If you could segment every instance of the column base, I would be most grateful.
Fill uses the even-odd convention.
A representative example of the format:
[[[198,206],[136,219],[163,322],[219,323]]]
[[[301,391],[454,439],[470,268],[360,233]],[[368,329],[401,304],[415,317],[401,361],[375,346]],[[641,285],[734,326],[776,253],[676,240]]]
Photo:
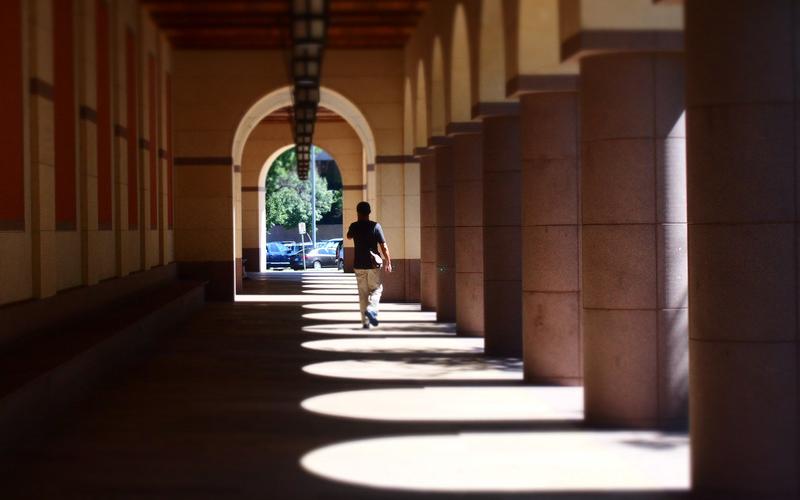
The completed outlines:
[[[236,267],[235,263],[230,261],[200,261],[198,262],[178,262],[178,275],[180,279],[187,279],[207,282],[206,291],[206,299],[212,301],[234,301],[234,271]]]

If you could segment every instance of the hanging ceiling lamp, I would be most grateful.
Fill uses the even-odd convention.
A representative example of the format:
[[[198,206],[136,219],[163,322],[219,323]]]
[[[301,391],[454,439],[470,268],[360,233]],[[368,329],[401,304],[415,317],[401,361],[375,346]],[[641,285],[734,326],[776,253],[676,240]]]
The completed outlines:
[[[295,141],[298,175],[302,180],[307,178],[310,166],[310,155],[320,93],[320,75],[327,28],[328,0],[292,0],[292,60],[291,65],[293,80],[293,131]]]

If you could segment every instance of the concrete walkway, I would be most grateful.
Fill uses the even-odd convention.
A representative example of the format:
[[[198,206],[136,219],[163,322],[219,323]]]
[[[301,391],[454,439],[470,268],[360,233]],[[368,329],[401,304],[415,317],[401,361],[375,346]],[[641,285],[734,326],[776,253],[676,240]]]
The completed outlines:
[[[162,499],[301,498],[592,498],[672,498],[685,496],[688,471],[687,436],[644,432],[600,432],[581,429],[581,389],[523,386],[519,359],[484,359],[480,340],[455,337],[452,325],[434,323],[432,315],[411,304],[389,304],[381,311],[382,326],[367,332],[359,328],[354,277],[334,272],[305,273],[275,272],[253,276],[240,303],[210,303],[122,380],[114,381],[31,452],[2,462],[2,498],[155,498]]]

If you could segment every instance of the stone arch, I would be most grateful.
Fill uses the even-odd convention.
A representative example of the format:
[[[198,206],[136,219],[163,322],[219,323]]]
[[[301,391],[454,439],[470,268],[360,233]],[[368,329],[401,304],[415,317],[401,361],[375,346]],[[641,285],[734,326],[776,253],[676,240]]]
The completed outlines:
[[[235,133],[232,148],[233,165],[240,165],[245,143],[253,130],[264,118],[275,111],[292,103],[291,87],[285,86],[266,95],[257,101],[249,108],[240,121]],[[373,132],[365,116],[354,103],[341,94],[323,86],[320,90],[320,100],[319,105],[335,112],[343,118],[355,131],[361,140],[365,151],[365,159],[367,164],[374,164],[376,155],[376,144]]]
[[[266,215],[266,201],[265,196],[260,195],[258,199],[258,216],[260,221],[264,221],[264,223],[259,225],[258,233],[259,235],[259,250],[259,271],[263,272],[267,270],[266,261],[266,254],[263,250],[267,246]],[[258,186],[265,186],[268,173],[270,167],[277,158],[286,151],[294,146],[294,144],[288,144],[279,148],[269,156],[262,167],[258,177]]]
[[[267,269],[266,253],[262,250],[266,248],[268,237],[266,227],[266,196],[261,194],[258,198],[258,220],[262,222],[258,224],[259,254],[259,271],[264,273]],[[265,186],[270,167],[281,154],[294,147],[294,143],[289,143],[278,148],[273,152],[269,156],[260,169],[257,182],[259,187]],[[314,146],[317,146],[330,155],[330,151],[321,146],[324,141],[314,142]],[[340,171],[342,176],[342,180],[346,183],[353,180],[347,178],[345,173]]]
[[[466,122],[471,120],[472,83],[469,35],[466,14],[463,6],[460,2],[455,8],[453,19],[452,37],[450,59],[450,114],[447,122]]]
[[[427,84],[424,61],[420,60],[417,66],[416,98],[415,101],[415,147],[426,147],[427,143],[428,131],[427,100]]]
[[[434,38],[432,50],[431,77],[430,116],[430,136],[441,136],[445,135],[446,118],[445,115],[446,108],[445,85],[445,72],[442,45],[440,38],[438,36]]]
[[[233,229],[233,253],[236,259],[242,259],[242,236],[243,232],[242,215],[242,183],[241,174],[236,172],[241,168],[245,145],[258,124],[270,114],[292,104],[291,87],[285,86],[268,93],[251,105],[241,118],[235,132],[232,147],[232,161],[235,169],[232,181]],[[357,106],[341,94],[323,86],[320,90],[320,106],[335,112],[347,122],[360,140],[363,152],[361,177],[356,184],[366,186],[366,165],[375,163],[376,153],[376,143],[372,129],[365,116]],[[354,195],[360,199],[364,193],[360,191]],[[261,213],[262,200],[259,204],[259,213]],[[241,291],[236,287],[236,294]]]

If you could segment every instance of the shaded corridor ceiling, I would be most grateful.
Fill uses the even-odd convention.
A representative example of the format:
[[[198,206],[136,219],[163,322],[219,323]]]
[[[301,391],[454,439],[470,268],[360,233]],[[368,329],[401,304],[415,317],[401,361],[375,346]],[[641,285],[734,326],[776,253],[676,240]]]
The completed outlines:
[[[284,49],[290,47],[290,0],[142,0],[155,22],[167,35],[176,49]],[[428,5],[429,0],[330,0],[330,15],[326,47],[330,49],[361,49],[400,48],[405,44]]]

